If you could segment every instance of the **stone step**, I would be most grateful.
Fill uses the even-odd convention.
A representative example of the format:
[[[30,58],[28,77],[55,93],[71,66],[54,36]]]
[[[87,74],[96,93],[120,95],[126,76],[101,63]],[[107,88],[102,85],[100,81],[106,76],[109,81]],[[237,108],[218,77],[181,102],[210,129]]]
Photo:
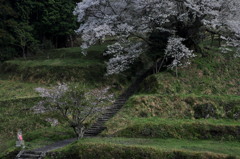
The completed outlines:
[[[101,133],[103,131],[94,132],[96,131],[92,131],[84,133],[87,135],[88,134],[93,134],[97,135]]]
[[[103,124],[105,122],[98,122],[94,123],[91,127],[104,127]]]
[[[99,119],[98,120],[98,121],[103,123],[103,124],[109,120],[111,118],[105,118],[107,117]]]
[[[118,101],[114,102],[114,104],[119,103],[124,103],[128,100],[120,100],[122,101]]]
[[[123,106],[123,104],[114,104],[114,107],[118,109],[121,109]]]
[[[114,105],[114,108],[105,110],[107,112],[113,112],[121,110],[120,109]]]
[[[107,121],[109,120],[107,119],[98,119],[97,122],[102,122],[103,124]]]
[[[103,119],[107,119],[105,122],[113,117],[105,116],[103,117],[101,118]]]
[[[119,111],[120,110],[115,104],[114,107],[111,109],[105,110],[108,111]]]
[[[96,127],[92,127],[86,131],[97,131],[105,129],[106,128]]]
[[[34,154],[36,154],[41,155],[42,153],[43,152],[35,151],[31,151],[25,150],[27,151],[23,151],[23,153]]]
[[[104,110],[107,111],[116,111],[121,110],[115,106],[114,107]]]
[[[44,156],[43,152],[35,151],[22,151],[17,155],[16,159],[40,159]]]
[[[95,136],[99,134],[99,132],[88,132],[90,133],[85,133],[84,136]]]
[[[116,103],[115,101],[113,105],[118,104],[123,104],[127,102],[125,101],[117,101]]]
[[[123,100],[118,100],[113,103],[125,102],[128,100],[125,99]]]
[[[104,114],[104,116],[113,115],[115,115],[115,113],[108,113]]]
[[[102,132],[100,131],[97,132],[93,131],[89,131],[91,132],[86,132],[85,135],[94,134],[96,135]]]
[[[101,117],[111,117],[116,114],[105,114]]]
[[[95,125],[89,128],[90,129],[102,129],[107,128],[101,125]]]
[[[98,126],[93,126],[91,127],[87,130],[92,129],[104,129],[106,127]]]
[[[40,155],[30,154],[24,154],[26,153],[23,154],[19,157],[24,158],[34,158],[32,159],[37,158],[42,157]]]
[[[89,129],[85,132],[96,132],[104,130],[105,129]]]
[[[107,128],[101,125],[95,125],[89,128],[90,129],[104,129]]]

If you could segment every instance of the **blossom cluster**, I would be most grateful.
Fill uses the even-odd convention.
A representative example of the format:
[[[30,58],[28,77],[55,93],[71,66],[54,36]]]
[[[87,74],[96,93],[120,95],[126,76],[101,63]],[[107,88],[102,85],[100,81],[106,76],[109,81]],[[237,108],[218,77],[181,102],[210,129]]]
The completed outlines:
[[[182,43],[184,40],[183,38],[174,37],[170,37],[172,38],[169,38],[167,47],[165,51],[165,53],[167,56],[168,57],[173,58],[173,60],[171,64],[167,67],[172,68],[177,67],[185,65],[190,64],[190,59],[196,56],[193,52],[194,51],[190,50]]]
[[[127,69],[132,62],[140,56],[140,51],[143,52],[150,43],[150,35],[157,30],[162,30],[167,31],[175,36],[179,36],[177,27],[184,26],[187,28],[195,27],[197,25],[211,29],[218,30],[221,34],[232,33],[226,36],[230,44],[239,47],[239,20],[240,14],[239,10],[240,4],[240,0],[116,0],[84,0],[77,4],[74,14],[78,16],[78,20],[81,24],[77,32],[82,35],[83,43],[82,42],[83,53],[86,53],[86,49],[100,40],[104,40],[110,36],[114,36],[118,43],[109,46],[108,51],[104,54],[111,54],[112,57],[107,64],[108,74],[112,74],[121,72]],[[179,59],[189,59],[191,52],[186,46],[180,45],[181,38],[189,38],[180,36],[179,40],[170,37],[167,50],[171,50],[175,53],[166,52],[175,58],[174,65],[181,65]],[[177,41],[176,45],[171,45],[172,41]],[[173,47],[177,47],[182,51],[176,52],[177,48],[173,49]],[[134,40],[128,40],[134,37],[137,38]],[[138,45],[140,41],[142,45]],[[179,53],[176,57],[175,55]]]

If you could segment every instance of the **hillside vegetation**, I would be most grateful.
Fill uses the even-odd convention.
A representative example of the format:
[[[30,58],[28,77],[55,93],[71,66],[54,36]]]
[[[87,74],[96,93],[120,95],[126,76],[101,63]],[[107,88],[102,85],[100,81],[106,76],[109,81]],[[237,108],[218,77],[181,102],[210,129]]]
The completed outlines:
[[[102,51],[107,47],[104,45],[98,45],[89,49],[89,54],[86,56],[82,55],[80,48],[57,49],[51,50],[45,53],[32,57],[27,60],[21,59],[22,58],[4,62],[0,66],[0,135],[0,158],[12,158],[19,150],[15,148],[16,134],[19,128],[23,131],[23,137],[25,141],[26,149],[31,149],[43,146],[61,140],[75,137],[73,130],[67,125],[67,123],[59,114],[51,112],[40,113],[43,109],[39,109],[38,104],[43,98],[37,93],[35,89],[41,87],[46,88],[50,88],[54,86],[58,83],[62,83],[73,84],[77,83],[90,90],[96,88],[105,86],[113,83],[118,80],[113,77],[110,83],[106,76],[104,76],[105,72],[104,59],[102,56]],[[57,126],[52,121],[53,119],[57,119]],[[113,88],[113,92],[119,92]]]
[[[240,140],[240,99],[239,95],[240,90],[239,85],[240,61],[229,54],[221,54],[218,49],[212,48],[208,53],[208,57],[201,57],[200,55],[193,60],[192,64],[184,68],[179,68],[176,76],[175,70],[170,70],[149,76],[145,79],[137,93],[131,97],[119,113],[106,123],[107,129],[100,135],[109,138],[103,138],[85,139],[68,146],[55,152],[50,152],[47,158],[115,158],[117,153],[118,158],[157,158],[197,158],[235,158],[240,157],[240,148],[239,144]],[[51,113],[36,114],[33,108],[41,99],[34,89],[38,87],[44,87],[49,88],[60,82],[83,82],[90,90],[103,85],[114,84],[114,93],[119,94],[119,88],[126,88],[127,80],[125,76],[120,76],[104,77],[105,70],[104,59],[100,53],[107,47],[105,45],[91,47],[88,56],[83,56],[80,52],[80,48],[59,49],[50,51],[43,55],[39,55],[27,60],[18,59],[4,62],[0,67],[1,72],[0,81],[0,117],[1,121],[0,130],[0,150],[2,158],[6,158],[16,155],[18,149],[15,148],[15,136],[18,129],[23,129],[27,150],[39,147],[64,139],[74,137],[73,131],[67,126],[65,121],[57,114]],[[53,126],[47,119],[58,119],[58,126]]]
[[[15,80],[22,80],[31,82],[46,83],[52,83],[57,81],[62,82],[79,81],[83,81],[88,82],[92,81],[93,83],[96,78],[99,80],[103,81],[103,76],[105,72],[104,61],[101,52],[107,47],[104,45],[99,45],[89,49],[89,54],[85,57],[81,52],[80,47],[76,48],[66,49],[56,49],[48,51],[44,54],[41,54],[28,59],[29,60],[21,59],[12,60],[4,62],[1,66],[0,70],[2,74],[9,74],[9,78]]]
[[[204,119],[203,123],[214,127],[217,126],[209,121],[214,121],[222,120],[218,123],[224,123],[225,120],[229,123],[239,121],[240,117],[240,100],[239,96],[240,91],[239,82],[240,64],[239,59],[234,58],[229,55],[219,54],[215,49],[208,52],[208,57],[198,57],[193,60],[192,64],[184,68],[179,68],[177,78],[175,72],[170,70],[149,76],[141,85],[141,90],[134,96],[130,98],[130,99],[123,109],[112,121],[108,123],[109,129],[105,133],[109,135],[119,134],[118,130],[133,126],[138,122],[142,125],[149,122],[141,122],[144,120],[153,118],[150,122],[156,124],[160,121],[155,119],[161,118],[165,120],[162,124],[168,125],[166,121],[171,121],[171,123],[175,120],[177,125],[180,127],[177,119],[181,119],[184,124],[184,120],[193,122],[187,123],[187,125],[192,125]],[[116,125],[116,123],[121,123],[122,125]],[[201,125],[200,129],[204,129]],[[240,129],[236,126],[236,130]],[[131,131],[135,132],[135,129]]]

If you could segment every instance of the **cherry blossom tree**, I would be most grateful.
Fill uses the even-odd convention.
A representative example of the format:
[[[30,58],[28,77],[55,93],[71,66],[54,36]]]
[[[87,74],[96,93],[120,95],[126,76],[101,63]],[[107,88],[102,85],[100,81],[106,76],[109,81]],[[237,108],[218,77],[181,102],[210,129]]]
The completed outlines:
[[[113,99],[114,99],[113,95],[108,93],[109,87],[98,89],[91,90],[86,93],[83,88],[79,85],[72,86],[65,84],[60,84],[50,89],[42,88],[36,88],[36,91],[40,93],[40,95],[45,99],[38,103],[38,107],[44,107],[45,111],[51,111],[58,112],[59,115],[67,121],[70,127],[72,127],[78,139],[82,138],[86,129],[90,127],[92,122],[95,120],[98,115],[104,111],[103,103],[108,102],[113,103]]]
[[[83,44],[82,45],[83,53],[86,54],[86,49],[100,40],[104,41],[108,37],[112,36],[116,39],[116,43],[108,46],[108,51],[105,52],[106,55],[110,55],[113,57],[108,61],[107,66],[108,74],[112,74],[121,72],[129,68],[130,64],[152,47],[158,48],[158,56],[154,57],[154,61],[161,57],[173,57],[171,66],[176,66],[185,61],[189,62],[188,58],[194,57],[192,49],[198,52],[202,50],[198,47],[199,39],[199,33],[206,28],[220,30],[223,35],[230,30],[233,33],[224,38],[229,41],[229,44],[236,46],[239,40],[239,16],[236,15],[239,9],[239,1],[237,0],[179,0],[93,0],[84,0],[77,4],[74,14],[78,16],[78,20],[81,24],[77,32],[82,35]],[[175,49],[172,47],[177,47],[180,49]],[[173,48],[175,52],[171,52]],[[231,12],[230,15],[226,13]],[[155,36],[156,38],[151,38]]]

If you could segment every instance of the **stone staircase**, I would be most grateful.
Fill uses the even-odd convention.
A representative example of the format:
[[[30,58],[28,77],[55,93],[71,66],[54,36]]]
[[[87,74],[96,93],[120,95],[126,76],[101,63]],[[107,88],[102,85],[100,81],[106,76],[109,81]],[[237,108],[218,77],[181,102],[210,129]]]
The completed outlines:
[[[44,158],[46,153],[45,152],[37,151],[20,151],[18,155],[15,157],[18,159],[40,159]]]
[[[102,131],[107,128],[104,126],[105,122],[106,122],[116,114],[122,107],[126,102],[128,99],[130,95],[134,93],[134,91],[132,88],[126,95],[122,96],[120,96],[112,106],[106,109],[104,114],[100,117],[97,120],[89,129],[85,132],[84,137],[90,137],[95,136],[102,132]]]
[[[153,69],[151,67],[150,69],[141,75],[137,77],[137,79],[129,86],[127,90],[126,90],[119,96],[111,107],[107,108],[102,116],[98,118],[96,122],[85,132],[84,137],[92,137],[96,136],[102,132],[102,131],[107,128],[104,126],[105,122],[106,122],[116,114],[123,106],[129,98],[131,96],[136,92],[139,88],[140,83],[149,75],[153,73]]]
[[[106,122],[111,118],[121,109],[128,99],[131,96],[138,90],[139,86],[139,85],[147,76],[153,72],[151,67],[151,69],[150,69],[140,76],[129,86],[127,90],[122,93],[116,100],[114,104],[110,107],[106,109],[103,115],[97,119],[95,123],[85,132],[84,137],[92,137],[96,136],[102,132],[102,131],[107,128],[104,126],[105,122]],[[57,142],[53,144],[37,149],[30,151],[21,151],[16,157],[16,159],[40,159],[44,158],[45,154],[50,151],[63,147],[77,140],[77,138],[71,138],[73,139],[69,139]]]

